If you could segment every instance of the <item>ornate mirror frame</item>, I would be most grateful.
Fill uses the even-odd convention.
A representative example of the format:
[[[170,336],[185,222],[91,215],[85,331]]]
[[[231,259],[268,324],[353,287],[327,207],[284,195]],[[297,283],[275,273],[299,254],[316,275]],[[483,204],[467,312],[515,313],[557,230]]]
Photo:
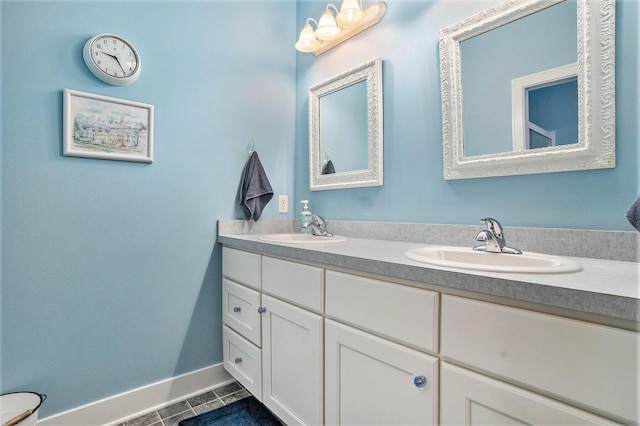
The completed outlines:
[[[383,118],[382,59],[378,57],[309,88],[309,155],[310,191],[375,186],[383,186]],[[335,173],[322,175],[321,167],[320,128],[320,97],[350,86],[361,81],[366,81],[367,135],[368,169]]]
[[[607,168],[615,168],[615,0],[577,0],[578,116],[579,135],[577,144],[510,152],[464,157],[464,144],[463,99],[461,67],[461,42],[559,3],[565,0],[509,0],[441,30],[439,39],[443,125],[443,155],[445,180]]]

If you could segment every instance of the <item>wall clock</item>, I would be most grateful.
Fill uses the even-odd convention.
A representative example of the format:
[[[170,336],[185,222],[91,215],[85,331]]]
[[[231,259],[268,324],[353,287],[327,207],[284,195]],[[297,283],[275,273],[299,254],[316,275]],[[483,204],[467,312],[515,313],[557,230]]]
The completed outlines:
[[[87,66],[92,73],[101,80],[112,85],[121,86],[130,84],[137,80],[141,71],[141,63],[139,55],[133,45],[123,38],[119,36],[111,34],[100,34],[93,37],[86,42],[83,49],[83,57]]]

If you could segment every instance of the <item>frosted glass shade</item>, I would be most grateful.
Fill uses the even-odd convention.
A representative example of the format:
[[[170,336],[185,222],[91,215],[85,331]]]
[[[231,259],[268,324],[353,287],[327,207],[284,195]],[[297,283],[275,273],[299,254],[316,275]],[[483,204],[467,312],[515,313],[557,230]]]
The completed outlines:
[[[316,51],[320,47],[320,43],[317,39],[314,33],[313,29],[309,23],[306,23],[301,31],[298,42],[295,44],[295,48],[299,51],[307,53]]]
[[[337,16],[337,22],[341,27],[348,28],[354,27],[360,23],[363,17],[363,13],[360,4],[358,0],[344,0],[341,6],[340,12]]]
[[[320,18],[318,23],[318,27],[315,32],[316,37],[321,40],[330,40],[335,38],[340,35],[340,29],[337,24],[334,16],[328,7],[323,13]]]

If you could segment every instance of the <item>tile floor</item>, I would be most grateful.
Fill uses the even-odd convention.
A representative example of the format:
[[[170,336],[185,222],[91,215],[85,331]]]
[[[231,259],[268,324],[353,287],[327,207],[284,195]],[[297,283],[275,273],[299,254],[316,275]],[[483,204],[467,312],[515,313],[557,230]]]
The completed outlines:
[[[177,426],[180,421],[218,408],[249,396],[249,392],[237,382],[222,387],[174,404],[159,410],[125,422],[116,426]]]

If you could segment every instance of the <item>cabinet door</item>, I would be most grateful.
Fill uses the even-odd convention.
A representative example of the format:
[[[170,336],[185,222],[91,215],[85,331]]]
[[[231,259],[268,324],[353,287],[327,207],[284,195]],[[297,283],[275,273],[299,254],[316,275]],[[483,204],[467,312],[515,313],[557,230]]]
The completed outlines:
[[[436,358],[331,320],[325,320],[325,358],[326,362],[325,381],[326,424],[365,425],[403,425],[408,424],[425,425],[438,423],[438,362]],[[427,380],[424,384],[420,383],[422,377]]]
[[[541,425],[592,425],[615,424],[611,421],[606,419],[503,382],[443,362],[441,370],[441,421],[443,425],[528,425],[532,424]]]
[[[301,424],[311,424],[315,425],[323,423],[323,317],[268,296],[263,295],[263,305],[265,309],[262,325],[263,361],[263,403],[288,425]]]

